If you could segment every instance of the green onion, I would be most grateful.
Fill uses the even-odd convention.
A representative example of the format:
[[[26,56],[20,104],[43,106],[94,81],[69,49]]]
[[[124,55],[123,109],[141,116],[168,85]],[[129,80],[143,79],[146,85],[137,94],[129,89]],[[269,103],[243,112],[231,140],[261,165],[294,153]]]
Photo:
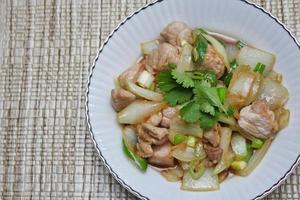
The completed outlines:
[[[189,169],[189,174],[191,175],[192,179],[197,180],[204,174],[206,168],[205,167],[204,162],[199,163],[199,161],[197,160],[193,161],[191,161]]]
[[[244,160],[247,162],[249,161],[253,154],[253,149],[250,144],[247,143],[247,155]]]
[[[147,169],[148,164],[146,159],[143,158],[139,156],[133,152],[129,150],[128,146],[123,138],[122,142],[123,146],[123,150],[126,156],[133,161],[134,161],[134,162],[139,169],[143,172],[145,172]]]
[[[221,78],[221,80],[223,80],[225,85],[227,86],[225,87],[228,87],[232,78],[234,70],[238,67],[238,65],[236,59],[235,59],[231,61],[230,64],[230,69],[224,73],[224,74]]]
[[[244,47],[245,45],[246,47],[246,44],[240,40],[239,40],[236,45],[238,45],[236,46],[240,49]]]
[[[208,46],[208,42],[204,36],[200,33],[196,33],[198,34],[195,38],[195,44],[194,48],[192,52],[192,56],[193,62],[198,63],[202,63],[205,57],[206,51]]]
[[[196,138],[193,136],[188,136],[187,141],[187,146],[194,148],[196,144]]]
[[[240,171],[246,168],[247,164],[247,162],[243,161],[233,161],[231,164],[231,168],[237,171]]]
[[[260,149],[264,143],[262,140],[255,138],[257,139],[252,140],[251,147],[255,149]]]
[[[221,87],[217,88],[218,95],[222,104],[224,104],[226,96],[227,90],[225,87]]]
[[[261,63],[257,63],[256,67],[255,67],[254,71],[259,73],[262,74],[263,74],[264,71],[266,66],[265,65]]]
[[[176,145],[182,143],[186,138],[186,136],[180,133],[177,133],[174,137],[174,144]]]

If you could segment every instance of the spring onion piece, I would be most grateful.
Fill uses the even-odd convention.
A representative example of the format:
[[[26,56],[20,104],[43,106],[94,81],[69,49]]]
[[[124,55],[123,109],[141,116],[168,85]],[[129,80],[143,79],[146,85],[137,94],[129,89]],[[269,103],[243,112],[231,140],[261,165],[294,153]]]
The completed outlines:
[[[230,66],[229,63],[228,57],[226,51],[224,47],[218,40],[211,36],[206,34],[203,34],[203,35],[205,38],[206,39],[210,42],[224,62],[224,63],[228,70]]]
[[[247,155],[243,160],[247,162],[249,161],[252,156],[254,152],[252,147],[250,146],[252,145],[247,143]]]
[[[204,159],[206,157],[206,153],[203,146],[202,142],[200,142],[196,144],[195,147],[194,155],[200,160]]]
[[[192,51],[192,58],[195,63],[201,64],[204,60],[208,44],[208,43],[207,39],[203,36],[203,31],[200,29],[194,29],[196,30],[192,31],[192,35],[194,40],[194,47]]]
[[[245,46],[246,46],[246,42],[245,44],[244,42],[240,40],[237,42],[237,46],[240,50],[241,49]]]
[[[197,160],[193,160],[195,161],[191,161],[189,169],[190,177],[191,175],[192,179],[197,180],[204,174],[206,167],[205,169],[205,165],[204,162],[200,162]]]
[[[235,154],[236,161],[237,160],[243,160],[247,157],[248,153],[247,150],[246,139],[240,135],[236,134],[234,134],[231,139],[231,145],[232,149]]]
[[[243,176],[248,176],[259,164],[265,155],[272,142],[272,139],[267,139],[260,149],[257,150],[252,156],[248,162],[247,167],[245,168],[241,171],[236,174]]]
[[[263,74],[264,71],[266,66],[265,65],[261,63],[257,63],[257,65],[255,67],[254,71],[259,73],[262,74]]]
[[[135,94],[148,100],[155,101],[162,101],[163,99],[163,95],[157,92],[155,92],[151,90],[146,89],[139,86],[130,81],[127,81],[127,86],[128,90]]]
[[[256,138],[253,140],[252,139],[251,146],[252,148],[256,149],[260,149],[262,146],[264,142],[260,139]]]
[[[266,52],[262,50],[248,46],[244,46],[240,51],[238,55],[237,56],[237,63],[240,65],[249,65],[254,70],[257,64],[258,63],[262,63],[266,66],[264,71],[264,75],[266,75],[271,71],[272,71],[275,61],[275,55],[268,52]]]
[[[137,80],[137,83],[141,86],[145,88],[150,88],[153,83],[153,82],[155,78],[152,74],[145,70],[139,75],[139,76]]]
[[[231,140],[232,130],[226,127],[222,127],[220,130],[221,136],[220,143],[220,147],[223,151],[222,156],[216,167],[214,168],[213,173],[216,174],[220,173],[221,172],[227,168],[230,164],[231,163],[228,163],[225,155],[227,155],[227,153],[230,148],[230,144]]]
[[[180,133],[178,133],[174,136],[174,140],[173,144],[177,145],[178,144],[182,143],[184,140],[185,142],[186,136]]]
[[[225,87],[218,87],[217,89],[218,95],[220,99],[222,104],[224,104],[226,96],[227,90]]]
[[[147,169],[148,164],[146,159],[142,158],[129,149],[128,145],[123,138],[122,142],[123,146],[123,150],[126,156],[134,162],[139,169],[143,172],[145,172]]]
[[[137,124],[142,122],[146,119],[153,114],[157,113],[157,112],[166,107],[166,104],[162,102],[154,102],[143,100],[136,100],[129,105],[121,111],[118,114],[117,118],[119,123],[124,124]]]
[[[141,50],[143,54],[147,54],[146,55],[151,53],[154,49],[158,48],[159,45],[159,41],[157,40],[151,40],[153,41],[149,41],[147,42],[141,43]]]
[[[193,136],[188,136],[187,141],[187,146],[190,147],[194,148],[196,144],[196,138]]]
[[[219,185],[218,176],[213,174],[212,171],[212,169],[208,168],[207,168],[203,174],[198,180],[194,180],[191,176],[189,172],[185,172],[183,178],[181,188],[182,190],[193,191],[210,191],[217,190],[219,189]]]
[[[247,166],[247,162],[243,161],[233,161],[230,166],[233,170],[238,171],[240,171],[246,168]]]

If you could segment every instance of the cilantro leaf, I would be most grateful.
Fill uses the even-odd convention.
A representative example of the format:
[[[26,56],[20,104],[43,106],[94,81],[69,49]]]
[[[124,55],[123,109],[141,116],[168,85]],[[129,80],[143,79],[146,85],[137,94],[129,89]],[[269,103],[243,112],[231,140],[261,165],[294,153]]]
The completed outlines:
[[[190,75],[189,74],[184,72],[180,72],[177,70],[172,70],[172,72],[171,73],[173,78],[175,79],[177,83],[182,85],[185,88],[193,87],[194,86],[194,82]]]
[[[189,123],[193,123],[199,120],[200,116],[200,113],[199,108],[200,110],[200,105],[194,102],[190,102],[181,108],[180,113],[181,116],[183,120]]]
[[[202,70],[200,71],[194,71],[192,77],[195,80],[197,80],[208,85],[209,86],[216,86],[218,81],[217,78],[216,74],[213,72],[209,70]]]
[[[215,116],[216,112],[215,114],[215,109],[212,105],[207,102],[204,102],[200,104],[200,110],[205,113],[209,114],[213,116]]]
[[[175,89],[178,85],[174,79],[172,78],[171,71],[169,70],[164,70],[166,71],[162,71],[158,74],[157,81],[159,89],[164,92],[167,92],[173,89],[174,87]]]
[[[200,116],[199,121],[200,127],[204,129],[209,129],[213,127],[217,121],[217,118],[208,114],[201,112],[200,111]]]
[[[174,106],[178,104],[182,104],[192,99],[193,93],[191,89],[188,89],[180,87],[175,87],[177,88],[174,88],[165,94],[164,99],[164,100],[172,106]]]
[[[198,83],[196,83],[194,88],[193,91],[195,95],[195,99],[201,101],[205,100],[214,106],[215,106],[224,111],[225,113],[226,111],[219,97],[218,92],[216,87],[208,87]]]

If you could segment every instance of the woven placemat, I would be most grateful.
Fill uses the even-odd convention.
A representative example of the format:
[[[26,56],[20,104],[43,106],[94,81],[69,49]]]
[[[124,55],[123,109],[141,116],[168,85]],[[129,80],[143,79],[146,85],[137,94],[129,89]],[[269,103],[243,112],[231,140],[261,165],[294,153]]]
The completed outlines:
[[[89,1],[83,0],[74,1],[68,0],[29,0],[25,1],[13,0],[0,0],[0,61],[1,65],[0,74],[0,199],[132,199],[136,199],[124,189],[111,177],[95,152],[87,130],[85,118],[85,89],[89,66],[92,62],[101,43],[118,22],[131,12],[148,2],[144,0],[93,0]],[[300,0],[256,0],[255,2],[270,11],[288,26],[296,36],[300,38]],[[285,183],[265,199],[300,199],[300,168],[297,169]]]

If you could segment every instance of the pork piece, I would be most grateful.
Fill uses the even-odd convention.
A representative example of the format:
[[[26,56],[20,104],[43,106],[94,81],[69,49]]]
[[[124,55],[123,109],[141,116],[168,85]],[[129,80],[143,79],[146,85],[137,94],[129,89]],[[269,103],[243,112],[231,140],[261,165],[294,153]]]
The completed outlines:
[[[135,100],[136,96],[130,92],[124,89],[120,88],[116,89],[114,89],[111,91],[112,103],[113,108],[117,111],[119,111],[126,107],[127,106],[132,102]]]
[[[213,161],[214,163],[219,161],[222,155],[223,151],[220,147],[215,147],[211,146],[208,144],[203,144],[204,149],[209,160]]]
[[[207,47],[206,53],[202,64],[203,67],[209,70],[213,70],[216,74],[218,79],[224,74],[225,68],[226,67],[224,62],[222,58],[218,55],[217,51],[209,44]]]
[[[137,125],[137,131],[138,139],[141,140],[142,140],[151,144],[159,145],[164,143],[167,139],[168,130],[169,129],[156,127],[148,123],[145,123]]]
[[[147,123],[148,123],[154,126],[159,126],[162,120],[162,113],[160,112],[158,113],[157,113],[151,116],[150,117],[146,122]]]
[[[166,69],[168,64],[173,63],[177,63],[179,59],[180,55],[179,51],[177,48],[170,44],[166,43],[161,43],[158,48],[153,50],[152,53],[147,56],[145,61],[147,70],[151,73],[151,72],[155,74],[155,73],[163,70]]]
[[[163,168],[171,167],[175,166],[175,161],[173,157],[171,155],[171,148],[172,146],[170,142],[168,141],[167,140],[164,144],[157,146],[153,146],[153,156],[151,156],[148,160],[148,162],[152,165]]]
[[[176,21],[167,25],[160,34],[166,41],[175,46],[181,46],[182,42],[183,41],[188,41],[191,45],[193,41],[192,38],[192,34],[191,30],[185,23],[177,21]]]
[[[217,147],[219,145],[220,141],[220,134],[219,136],[220,125],[217,123],[213,128],[206,131],[204,131],[204,135],[203,135],[206,140],[214,147]]]
[[[163,127],[169,128],[170,126],[170,121],[173,116],[175,116],[176,112],[177,112],[176,108],[172,107],[169,107],[167,108],[162,111],[162,116],[163,114],[161,124],[162,128]]]
[[[269,107],[266,100],[258,100],[250,105],[245,107],[241,109],[238,121],[239,126],[246,132],[258,138],[266,139],[274,135],[278,130],[278,124],[275,118],[275,114],[274,113]]]
[[[136,81],[139,75],[144,69],[145,68],[144,61],[140,61],[142,62],[137,63],[133,66],[124,71],[123,73],[119,75],[118,79],[121,87],[126,88],[126,81],[128,80],[133,82],[137,82]]]
[[[139,142],[137,144],[137,154],[144,158],[147,158],[152,156],[153,154],[153,150],[151,144],[145,141],[141,140],[139,140]]]

